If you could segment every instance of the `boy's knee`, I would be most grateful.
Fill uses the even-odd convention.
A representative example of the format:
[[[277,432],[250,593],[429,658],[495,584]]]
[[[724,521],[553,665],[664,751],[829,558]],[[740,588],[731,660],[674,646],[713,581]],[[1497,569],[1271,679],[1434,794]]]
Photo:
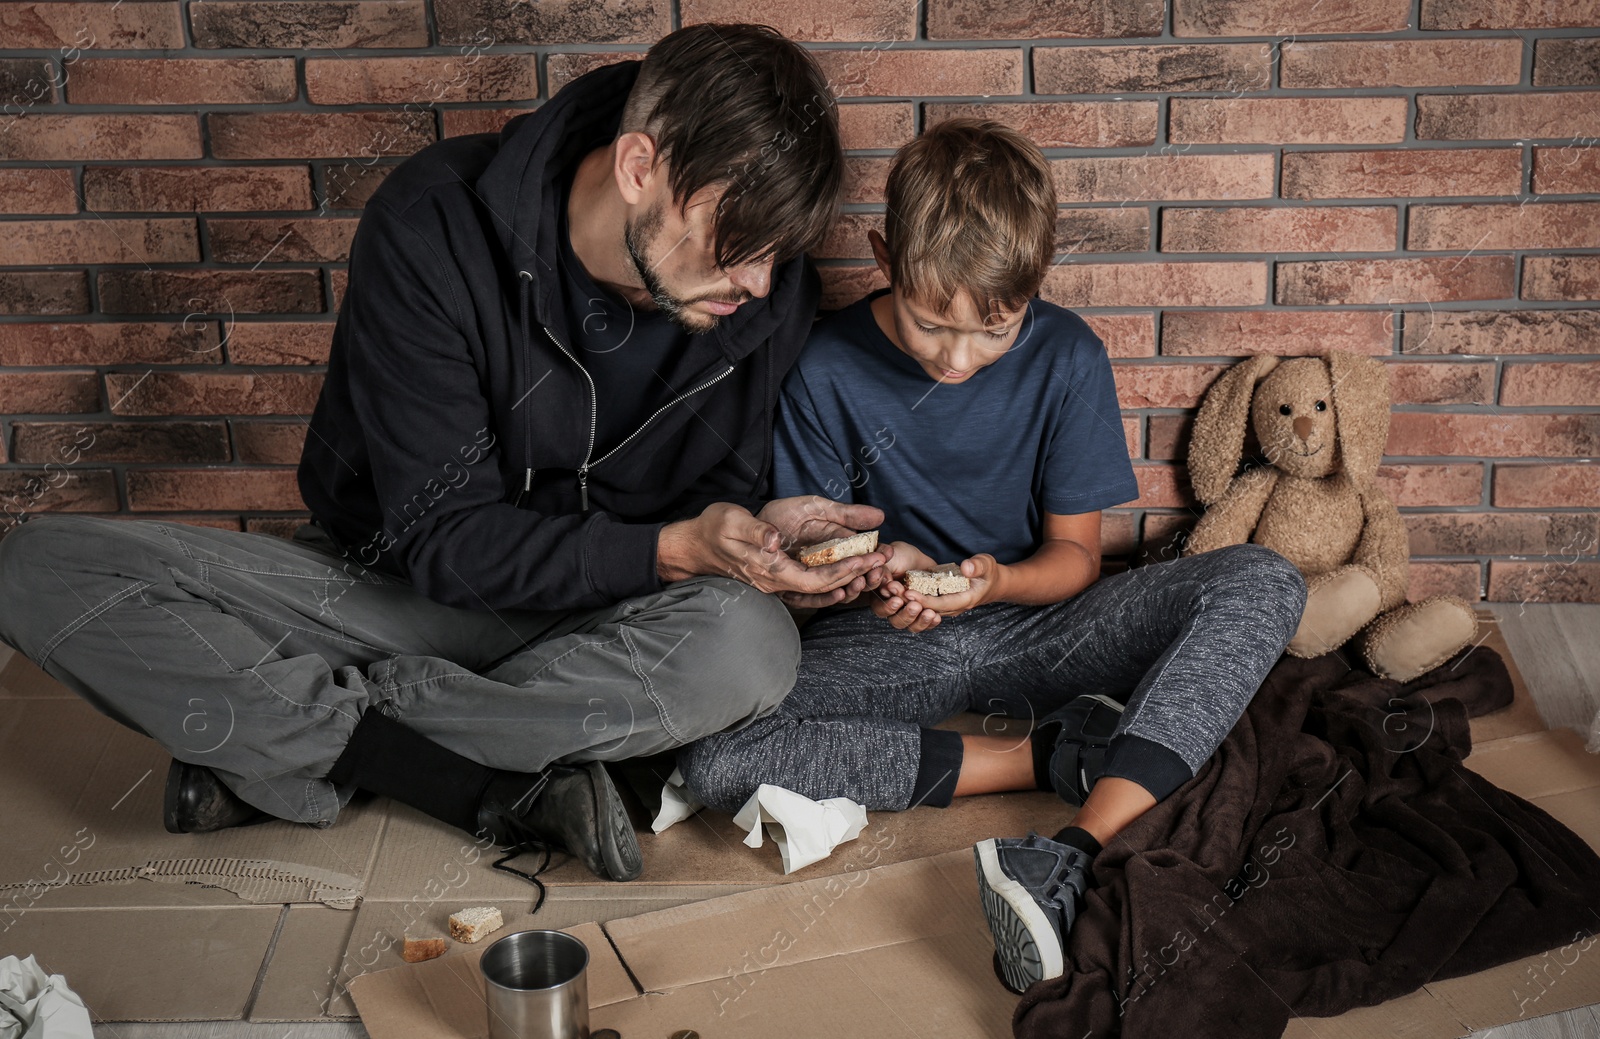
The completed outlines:
[[[1226,557],[1222,573],[1246,594],[1258,599],[1270,599],[1285,608],[1295,610],[1297,617],[1305,604],[1308,592],[1306,580],[1296,565],[1276,550],[1261,544],[1249,542],[1226,547],[1220,554]]]

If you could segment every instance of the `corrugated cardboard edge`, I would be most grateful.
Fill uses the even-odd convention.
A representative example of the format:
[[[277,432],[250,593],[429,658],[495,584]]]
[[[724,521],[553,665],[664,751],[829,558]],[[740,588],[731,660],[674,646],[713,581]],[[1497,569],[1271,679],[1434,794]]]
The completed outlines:
[[[133,866],[71,874],[64,880],[49,886],[56,887],[110,884],[131,884],[138,880],[191,884],[227,890],[256,905],[315,902],[340,910],[355,910],[362,888],[361,882],[351,875],[300,864],[264,859],[222,858],[157,860]],[[0,892],[38,886],[35,881],[0,884]]]

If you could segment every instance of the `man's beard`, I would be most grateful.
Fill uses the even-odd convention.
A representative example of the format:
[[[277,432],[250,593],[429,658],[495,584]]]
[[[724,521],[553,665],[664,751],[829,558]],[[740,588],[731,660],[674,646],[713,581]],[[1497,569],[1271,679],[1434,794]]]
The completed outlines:
[[[709,331],[719,323],[721,315],[706,316],[689,311],[688,306],[703,299],[716,299],[715,295],[686,299],[676,296],[666,288],[657,270],[645,257],[644,250],[659,234],[663,221],[664,203],[659,201],[637,221],[628,221],[625,226],[624,239],[629,256],[638,275],[660,311],[686,331],[693,333]],[[742,303],[748,295],[740,294]]]

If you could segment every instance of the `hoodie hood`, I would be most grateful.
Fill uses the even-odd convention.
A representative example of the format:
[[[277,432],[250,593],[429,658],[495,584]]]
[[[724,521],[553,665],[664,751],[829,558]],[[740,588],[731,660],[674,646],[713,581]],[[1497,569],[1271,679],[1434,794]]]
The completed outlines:
[[[568,83],[552,100],[507,122],[499,134],[499,150],[474,185],[492,215],[500,242],[514,269],[507,274],[527,291],[533,318],[546,327],[565,327],[557,301],[558,213],[562,178],[569,169],[591,151],[615,140],[626,101],[642,65],[641,60],[628,60],[600,67]],[[802,290],[805,258],[798,256],[773,269],[770,289],[766,297],[753,297],[701,336],[711,336],[728,362],[746,356],[771,336]]]

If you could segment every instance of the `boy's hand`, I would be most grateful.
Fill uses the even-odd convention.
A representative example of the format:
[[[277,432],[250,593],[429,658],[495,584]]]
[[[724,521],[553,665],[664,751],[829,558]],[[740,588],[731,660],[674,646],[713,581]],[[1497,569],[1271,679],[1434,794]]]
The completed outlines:
[[[980,553],[963,561],[960,566],[962,574],[969,578],[970,588],[966,592],[932,596],[921,595],[904,587],[901,581],[893,581],[879,593],[888,593],[884,605],[893,624],[917,632],[933,627],[944,617],[958,615],[974,607],[997,599],[1005,567],[990,554]],[[897,622],[900,617],[913,618],[905,623]]]

